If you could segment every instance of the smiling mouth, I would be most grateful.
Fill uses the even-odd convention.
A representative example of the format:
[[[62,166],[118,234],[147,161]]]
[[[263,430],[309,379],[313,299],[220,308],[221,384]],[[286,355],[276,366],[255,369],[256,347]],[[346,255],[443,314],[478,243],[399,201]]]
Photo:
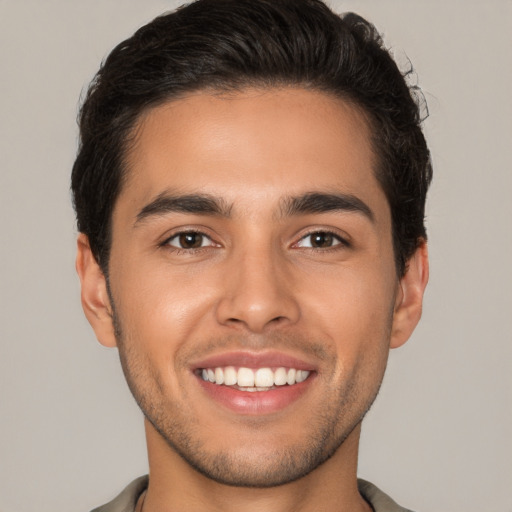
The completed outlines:
[[[217,385],[230,387],[241,391],[258,392],[264,392],[284,386],[293,386],[305,381],[310,375],[311,371],[292,368],[280,367],[273,369],[269,367],[265,367],[254,369],[246,367],[241,367],[227,366],[225,367],[203,368],[198,370],[198,374],[203,380]]]

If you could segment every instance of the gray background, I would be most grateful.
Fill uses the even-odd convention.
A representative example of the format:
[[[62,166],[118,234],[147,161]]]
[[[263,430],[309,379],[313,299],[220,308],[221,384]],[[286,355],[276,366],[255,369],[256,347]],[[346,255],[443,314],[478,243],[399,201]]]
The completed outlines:
[[[390,365],[381,394],[363,427],[360,475],[375,482],[402,504],[421,511],[465,512],[512,511],[512,371],[512,200],[511,1],[350,0],[330,3],[339,11],[356,10],[376,23],[403,62],[406,54],[413,61],[432,113],[425,126],[435,164],[435,182],[430,194],[428,212],[432,278],[426,296],[423,321],[408,345],[391,353]],[[0,0],[0,249],[0,512],[85,511],[108,500],[133,478],[146,471],[146,457],[141,416],[124,385],[115,350],[100,348],[82,314],[74,265],[75,226],[67,188],[78,135],[75,125],[78,96],[110,49],[142,24],[178,3],[169,1],[101,0]]]

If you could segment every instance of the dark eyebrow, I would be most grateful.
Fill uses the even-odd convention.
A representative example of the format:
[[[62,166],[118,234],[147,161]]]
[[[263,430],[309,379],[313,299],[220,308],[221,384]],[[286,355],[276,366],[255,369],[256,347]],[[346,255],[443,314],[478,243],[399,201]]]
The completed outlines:
[[[284,216],[290,216],[302,214],[307,214],[324,213],[334,211],[343,211],[360,213],[367,217],[370,221],[374,222],[374,215],[369,206],[360,199],[353,195],[349,194],[338,194],[311,192],[300,196],[287,198],[283,203],[281,207],[281,214]]]
[[[135,225],[151,217],[160,216],[173,212],[215,216],[229,217],[231,212],[231,207],[218,199],[205,194],[174,195],[166,193],[162,193],[142,208],[136,218]]]

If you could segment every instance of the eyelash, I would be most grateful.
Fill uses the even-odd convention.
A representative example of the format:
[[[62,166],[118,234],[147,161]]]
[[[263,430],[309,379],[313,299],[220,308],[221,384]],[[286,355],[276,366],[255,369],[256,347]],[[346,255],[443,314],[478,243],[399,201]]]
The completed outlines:
[[[299,241],[294,244],[293,243],[293,247],[300,247],[298,244],[306,239],[315,235],[322,235],[332,237],[333,241],[335,244],[331,246],[322,248],[320,247],[302,247],[305,249],[316,251],[329,252],[351,247],[351,245],[348,240],[337,233],[333,231],[327,229],[323,230],[321,229],[317,229],[309,232],[302,236]]]
[[[177,254],[189,254],[212,247],[220,246],[214,242],[210,236],[201,231],[192,229],[188,229],[175,233],[163,241],[160,246],[171,250]],[[205,238],[211,242],[208,246],[193,247],[189,248],[179,247],[173,246],[170,242],[174,239],[178,239],[182,236],[186,236],[187,235],[197,235],[203,237],[203,242]]]
[[[220,245],[213,241],[210,236],[201,231],[192,229],[188,229],[175,233],[163,241],[160,246],[179,254],[193,254],[199,251],[214,247],[220,247]],[[317,229],[305,234],[296,242],[291,247],[295,249],[301,249],[300,243],[304,241],[309,237],[316,235],[321,235],[331,237],[334,245],[324,247],[302,246],[302,249],[316,252],[320,251],[324,253],[351,247],[351,244],[343,237],[333,231]],[[203,246],[186,248],[173,246],[170,242],[173,240],[185,235],[198,235],[203,237],[202,243],[205,238],[210,241],[209,245]]]

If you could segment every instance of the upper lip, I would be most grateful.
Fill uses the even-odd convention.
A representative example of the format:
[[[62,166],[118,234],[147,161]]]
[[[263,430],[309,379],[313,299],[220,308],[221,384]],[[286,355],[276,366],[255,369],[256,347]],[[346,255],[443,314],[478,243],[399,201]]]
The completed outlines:
[[[192,369],[222,367],[231,366],[252,368],[273,367],[281,367],[292,368],[311,371],[316,369],[316,366],[310,362],[283,352],[271,351],[260,352],[240,351],[232,351],[212,355],[200,360],[196,361],[192,364]]]

